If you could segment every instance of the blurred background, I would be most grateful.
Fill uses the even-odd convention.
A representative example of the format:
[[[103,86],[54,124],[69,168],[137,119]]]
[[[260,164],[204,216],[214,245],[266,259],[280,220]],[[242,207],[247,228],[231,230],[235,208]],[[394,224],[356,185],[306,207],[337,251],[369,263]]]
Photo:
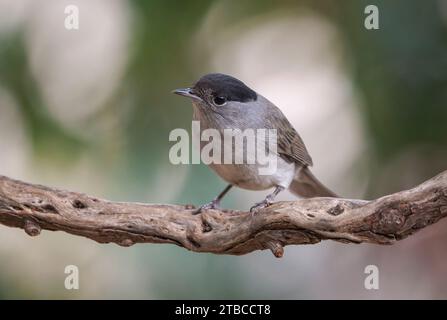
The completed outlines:
[[[169,92],[173,89],[190,85],[204,73],[221,72],[235,76],[279,106],[301,134],[314,161],[314,173],[329,187],[345,197],[370,199],[417,185],[447,168],[447,1],[285,1],[243,1],[31,0],[0,0],[0,174],[27,181],[78,191],[113,200],[201,205],[216,195],[226,185],[204,165],[172,165],[169,161],[169,132],[178,127],[190,131],[192,108],[189,102]],[[21,230],[0,226],[0,298],[124,298],[177,299],[260,298],[264,299],[383,298],[447,298],[447,254],[444,244],[447,239],[447,221],[440,222],[393,246],[349,245],[327,242],[309,246],[286,247],[284,259],[275,259],[268,250],[239,257],[192,253],[171,245],[137,245],[130,248],[98,244],[86,239],[58,232],[43,232],[41,236],[31,239]],[[224,207],[246,209],[267,193],[232,190],[223,203]],[[64,266],[73,264],[80,268],[80,289],[69,291],[64,288]],[[380,290],[364,289],[365,266],[375,264],[380,270]],[[379,30],[364,29],[365,7],[374,3],[379,9]],[[79,9],[79,30],[67,30],[64,26],[66,5],[76,5]],[[279,199],[292,201],[293,195],[284,193]]]

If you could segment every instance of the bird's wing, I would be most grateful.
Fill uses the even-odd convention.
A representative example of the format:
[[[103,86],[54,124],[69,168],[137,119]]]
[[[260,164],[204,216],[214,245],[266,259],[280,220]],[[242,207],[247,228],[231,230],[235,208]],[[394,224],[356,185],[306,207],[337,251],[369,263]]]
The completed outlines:
[[[277,130],[277,150],[280,155],[287,160],[291,162],[295,162],[301,165],[306,166],[312,166],[313,164],[312,159],[309,154],[302,139],[281,111],[278,113],[274,113],[275,118],[276,118],[274,123],[276,123],[275,127]]]

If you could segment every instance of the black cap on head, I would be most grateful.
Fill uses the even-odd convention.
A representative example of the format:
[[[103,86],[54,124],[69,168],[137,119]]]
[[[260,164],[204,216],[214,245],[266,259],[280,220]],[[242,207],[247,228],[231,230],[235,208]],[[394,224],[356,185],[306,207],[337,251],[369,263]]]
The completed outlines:
[[[213,74],[208,74],[200,78],[195,84],[193,90],[200,91],[211,90],[214,96],[225,97],[229,101],[236,101],[243,102],[254,101],[258,98],[256,92],[251,89],[247,86],[241,81],[231,76],[219,73],[211,73]]]

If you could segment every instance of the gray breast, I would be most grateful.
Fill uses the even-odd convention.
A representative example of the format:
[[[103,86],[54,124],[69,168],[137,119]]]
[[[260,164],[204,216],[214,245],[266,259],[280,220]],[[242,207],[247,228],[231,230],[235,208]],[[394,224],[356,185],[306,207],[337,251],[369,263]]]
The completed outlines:
[[[209,106],[195,105],[193,119],[200,122],[201,130],[202,135],[206,129],[215,129],[219,133],[221,138],[220,145],[220,150],[222,150],[220,157],[220,163],[208,164],[218,175],[229,183],[236,185],[242,188],[253,190],[260,190],[270,188],[276,185],[281,185],[287,188],[293,178],[295,171],[295,165],[282,159],[281,157],[277,157],[276,164],[276,171],[268,175],[263,175],[259,174],[260,165],[255,163],[257,159],[256,150],[256,144],[251,147],[247,147],[246,143],[250,138],[249,130],[256,135],[256,129],[266,129],[262,120],[265,115],[263,109],[251,103],[243,103],[232,103],[225,106],[225,110],[203,110]],[[223,140],[228,138],[228,133],[223,129],[239,129],[239,132],[232,131],[230,143],[225,143]],[[206,141],[200,141],[201,152],[211,150],[205,146],[210,143]],[[235,154],[241,155],[242,152],[243,164],[235,163]],[[233,156],[232,164],[225,163],[225,154],[228,158],[228,152]],[[265,143],[266,148],[266,152],[271,152],[268,148],[268,143]],[[241,149],[241,141],[244,142]]]

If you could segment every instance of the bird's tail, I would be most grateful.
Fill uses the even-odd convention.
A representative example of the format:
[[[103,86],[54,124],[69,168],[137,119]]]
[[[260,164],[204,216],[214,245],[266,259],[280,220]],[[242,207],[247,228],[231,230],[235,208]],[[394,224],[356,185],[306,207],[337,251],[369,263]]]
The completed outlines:
[[[333,197],[338,198],[339,196],[337,195],[322,184],[312,173],[308,167],[303,167],[296,171],[295,177],[289,187],[290,191],[297,195],[305,198],[318,197]]]

